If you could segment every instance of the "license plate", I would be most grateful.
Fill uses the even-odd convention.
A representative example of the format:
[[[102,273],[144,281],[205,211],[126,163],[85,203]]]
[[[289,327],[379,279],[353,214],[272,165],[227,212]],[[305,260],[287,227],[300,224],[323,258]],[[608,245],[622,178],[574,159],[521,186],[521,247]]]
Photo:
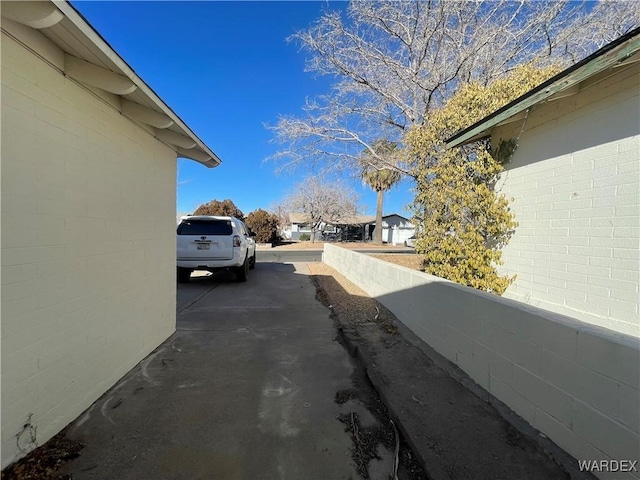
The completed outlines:
[[[210,244],[206,243],[198,243],[197,246],[197,250],[210,250]]]

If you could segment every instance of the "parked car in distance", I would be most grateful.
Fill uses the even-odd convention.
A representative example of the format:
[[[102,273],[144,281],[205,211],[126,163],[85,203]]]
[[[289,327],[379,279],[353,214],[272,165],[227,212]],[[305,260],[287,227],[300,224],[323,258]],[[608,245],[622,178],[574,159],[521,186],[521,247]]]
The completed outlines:
[[[249,269],[255,268],[256,260],[256,245],[247,228],[242,221],[235,217],[223,216],[190,216],[183,219],[177,228],[177,278],[180,283],[188,282],[192,271],[197,270],[203,270],[213,272],[225,269],[233,271],[236,275],[238,281],[243,282],[248,278]]]
[[[404,241],[404,245],[407,247],[415,248],[415,244],[416,236],[414,235]]]

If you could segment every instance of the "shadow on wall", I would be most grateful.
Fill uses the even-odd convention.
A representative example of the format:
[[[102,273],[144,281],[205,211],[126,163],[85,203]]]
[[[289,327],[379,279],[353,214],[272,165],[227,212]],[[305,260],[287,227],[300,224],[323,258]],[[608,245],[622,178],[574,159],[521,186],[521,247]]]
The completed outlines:
[[[491,478],[506,470],[514,478],[549,479],[553,478],[564,479],[567,471],[579,477],[576,461],[547,440],[541,439],[533,429],[503,404],[480,387],[458,367],[433,350],[402,325],[389,310],[372,297],[348,293],[332,276],[315,275],[321,301],[331,304],[342,326],[356,332],[356,336],[346,331],[347,346],[353,355],[357,351],[367,365],[368,374],[391,411],[391,416],[430,476],[437,478],[450,476],[470,478]],[[550,462],[548,452],[552,452],[555,462]]]
[[[501,401],[577,459],[620,460],[636,460],[640,449],[640,343],[638,338],[590,325],[568,317],[459,285],[452,282],[330,245],[326,245],[323,260],[384,305],[405,325],[437,352],[460,367],[481,387]]]
[[[497,398],[577,459],[622,460],[639,461],[640,443],[639,427],[640,397],[640,342],[637,338],[580,322],[570,318],[552,314],[550,320],[542,310],[532,307],[517,311],[512,306],[478,296],[471,302],[463,301],[464,295],[443,283],[432,283],[377,296],[377,300],[393,312],[412,310],[413,314],[402,322],[429,345],[467,373],[482,389],[480,396],[490,402]]]

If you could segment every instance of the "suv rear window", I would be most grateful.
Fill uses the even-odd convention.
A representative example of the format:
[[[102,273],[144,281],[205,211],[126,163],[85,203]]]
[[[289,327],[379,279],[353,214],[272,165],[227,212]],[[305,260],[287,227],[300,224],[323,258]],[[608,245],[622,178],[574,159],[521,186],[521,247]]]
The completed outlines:
[[[230,220],[185,220],[177,227],[177,235],[198,235],[202,236],[207,235],[232,235],[232,226]]]

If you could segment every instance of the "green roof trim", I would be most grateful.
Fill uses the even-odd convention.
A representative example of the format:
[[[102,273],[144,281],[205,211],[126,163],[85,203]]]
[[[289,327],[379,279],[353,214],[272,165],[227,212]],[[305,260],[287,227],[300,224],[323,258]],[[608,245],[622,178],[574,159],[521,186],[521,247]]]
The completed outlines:
[[[581,61],[563,71],[496,111],[446,140],[447,147],[452,148],[490,136],[491,128],[569,88],[579,84],[586,79],[610,68],[632,56],[640,50],[640,28],[636,28],[603,47]]]

